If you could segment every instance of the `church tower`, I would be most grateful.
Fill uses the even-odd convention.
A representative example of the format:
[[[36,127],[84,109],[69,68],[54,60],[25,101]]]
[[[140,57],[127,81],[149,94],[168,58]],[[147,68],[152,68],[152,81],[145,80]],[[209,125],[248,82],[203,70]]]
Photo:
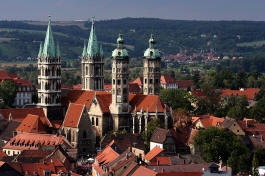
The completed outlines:
[[[60,53],[59,44],[55,47],[51,26],[51,19],[49,19],[45,40],[44,46],[41,41],[38,57],[38,106],[44,108],[46,115],[49,119],[60,119],[62,114],[61,113],[61,58]]]
[[[155,43],[156,43],[154,38],[152,34],[149,40],[149,47],[144,53],[143,62],[144,66],[143,75],[143,91],[144,95],[159,95],[160,93],[160,83],[161,71],[160,73],[161,67],[161,59],[159,50],[155,48]]]
[[[91,28],[89,40],[86,48],[86,44],[85,44],[83,49],[81,65],[82,69],[82,90],[103,91],[104,89],[104,57],[102,47],[101,45],[99,46],[96,35],[95,30],[94,23],[94,19],[92,19],[92,26]]]
[[[129,113],[130,109],[129,104],[129,56],[127,51],[124,47],[123,45],[124,41],[123,42],[123,37],[120,33],[119,36],[117,40],[117,47],[112,53],[112,102],[110,106],[110,111],[112,115],[113,119],[113,129],[116,131],[120,129],[125,129],[129,128]]]

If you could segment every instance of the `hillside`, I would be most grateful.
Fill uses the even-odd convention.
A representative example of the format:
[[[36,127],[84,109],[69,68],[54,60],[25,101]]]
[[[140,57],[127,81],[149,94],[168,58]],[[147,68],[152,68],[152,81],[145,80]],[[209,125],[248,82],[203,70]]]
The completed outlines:
[[[219,55],[249,55],[264,54],[265,50],[265,22],[239,21],[194,21],[168,20],[145,18],[126,18],[114,20],[98,21],[95,23],[98,39],[103,45],[103,49],[107,58],[115,46],[116,40],[118,33],[123,33],[129,52],[132,57],[137,57],[142,56],[144,51],[148,45],[148,40],[150,33],[154,33],[159,47],[163,54],[176,54],[180,49],[197,50],[206,49],[204,50],[214,49]],[[20,56],[24,58],[29,57],[36,57],[39,46],[39,42],[44,40],[47,22],[27,21],[0,21],[0,58],[14,58]],[[53,29],[55,36],[55,40],[60,41],[61,52],[64,58],[71,59],[78,58],[82,50],[84,40],[89,38],[90,23],[79,21],[70,21],[68,22],[53,22]]]

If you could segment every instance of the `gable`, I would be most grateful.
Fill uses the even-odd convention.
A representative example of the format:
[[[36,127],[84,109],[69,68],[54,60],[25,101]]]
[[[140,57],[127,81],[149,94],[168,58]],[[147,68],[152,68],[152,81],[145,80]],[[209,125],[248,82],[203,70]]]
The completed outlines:
[[[95,98],[94,98],[91,103],[89,108],[88,109],[88,114],[91,115],[97,115],[102,116],[103,114],[103,112],[97,99]]]

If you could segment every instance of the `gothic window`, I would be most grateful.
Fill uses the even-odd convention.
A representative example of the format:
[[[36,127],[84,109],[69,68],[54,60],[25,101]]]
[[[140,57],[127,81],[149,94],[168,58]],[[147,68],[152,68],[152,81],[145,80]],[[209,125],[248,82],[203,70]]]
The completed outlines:
[[[68,141],[71,142],[71,132],[72,131],[68,130],[67,137]]]
[[[152,84],[153,80],[151,79],[150,78],[149,83]]]
[[[94,125],[95,124],[94,119],[94,117],[92,117],[92,125]]]
[[[155,83],[158,84],[159,84],[159,79],[155,79]]]
[[[88,75],[88,66],[86,66],[86,75]]]
[[[124,97],[123,100],[124,103],[128,102],[127,101],[127,97]]]
[[[115,79],[113,79],[113,84],[115,84]]]
[[[144,80],[146,85],[147,82],[147,79]]]
[[[150,56],[153,56],[153,52],[151,50],[150,52]]]
[[[55,74],[55,69],[56,68],[52,67],[52,76],[56,75]]]
[[[98,126],[98,118],[96,118],[96,126]]]
[[[123,79],[123,84],[126,84],[127,80],[125,79]]]
[[[127,92],[127,88],[123,88],[123,94],[126,94]]]
[[[119,78],[117,81],[118,86],[119,85],[121,84],[121,80]]]
[[[48,104],[48,98],[46,96],[45,100],[45,104]]]

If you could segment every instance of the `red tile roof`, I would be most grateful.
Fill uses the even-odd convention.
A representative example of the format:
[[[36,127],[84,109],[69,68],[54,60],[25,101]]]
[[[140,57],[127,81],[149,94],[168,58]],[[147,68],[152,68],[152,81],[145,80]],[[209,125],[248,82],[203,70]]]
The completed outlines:
[[[135,79],[132,83],[134,83],[138,84],[139,87],[140,85],[140,88],[143,84],[143,77],[139,77]]]
[[[31,86],[32,84],[29,80],[22,78],[15,78],[13,79],[17,86],[18,85],[27,86]]]
[[[102,111],[107,113],[110,112],[109,108],[112,99],[111,92],[94,91],[74,90],[69,90],[67,96],[62,99],[63,103],[67,106],[68,103],[85,104],[88,109],[95,95],[98,100]],[[143,109],[144,111],[153,112],[164,112],[165,108],[167,112],[170,110],[169,107],[164,104],[163,103],[159,96],[155,95],[151,95],[133,94],[129,93],[129,102],[132,108],[131,112],[134,112],[136,106],[137,111],[141,111]]]
[[[160,80],[161,84],[175,84],[176,82],[176,80],[169,75],[162,75]]]
[[[9,80],[12,79],[8,74],[8,73],[3,70],[0,70],[0,80],[4,80],[9,79]]]
[[[197,97],[204,97],[207,95],[201,90],[194,90],[190,91],[191,93],[192,94]]]
[[[194,85],[192,80],[176,80],[176,82],[178,86],[178,88],[187,88],[195,86]]]
[[[242,129],[244,130],[247,135],[262,135],[265,140],[265,123],[259,123],[255,122],[252,118],[251,120],[237,120],[237,122]]]
[[[121,155],[117,153],[111,146],[114,142],[113,140],[100,154],[95,157],[97,158],[95,158],[100,165],[102,164],[106,164],[114,160]]]
[[[52,127],[52,125],[51,123],[45,115],[43,109],[44,108],[21,108],[19,109],[0,109],[0,114],[7,120],[9,120],[10,113],[11,115],[13,120],[15,120],[21,122],[25,119],[28,114],[37,115],[39,116],[41,121],[45,124],[50,125],[48,126]]]
[[[243,88],[245,89],[235,90],[226,89],[222,90],[222,92],[221,97],[230,96],[234,95],[234,96],[238,95],[239,96],[246,96],[247,99],[252,100],[254,99],[256,93],[258,93],[260,89],[256,88]]]
[[[226,119],[222,118],[215,117],[211,115],[200,115],[202,116],[192,117],[192,123],[194,124],[199,121],[201,122],[205,129],[206,128],[212,126],[217,127],[221,127],[223,122]]]
[[[58,129],[61,128],[62,123],[63,125],[63,120],[52,120],[51,122],[54,128]]]
[[[18,75],[15,73],[8,73],[8,76],[12,78],[18,78]]]
[[[130,94],[129,98],[129,102],[132,108],[131,112],[134,112],[135,110],[135,106],[137,111],[141,111],[142,110],[146,112],[148,109],[148,112],[156,112],[157,109],[157,112],[164,112],[165,108],[167,112],[170,110],[169,107],[168,107],[164,104],[163,103],[159,96],[155,95],[151,95],[135,94]]]
[[[157,176],[202,176],[202,172],[171,172],[169,173],[158,173]]]
[[[149,164],[150,165],[171,165],[171,161],[169,156],[158,156],[157,155],[156,160],[152,160]]]
[[[157,147],[155,147],[144,156],[144,159],[148,160],[149,161],[150,161],[160,153],[164,150],[162,149],[161,148],[156,146]]]
[[[59,135],[59,136],[52,134],[46,134],[28,133],[19,133],[8,142],[3,148],[5,149],[24,150],[39,150],[39,147],[42,146],[56,146],[63,143],[64,137],[64,136]],[[29,144],[32,144],[32,147],[29,146]],[[36,148],[35,145],[38,144],[38,145]],[[26,147],[25,144],[28,144]],[[23,145],[20,146],[20,143],[21,144]],[[12,143],[12,145],[9,144]],[[19,145],[15,145],[16,144],[17,144]]]
[[[20,132],[35,133],[46,133],[46,129],[44,125],[40,119],[40,117],[36,115],[28,114],[22,122],[18,127],[18,128],[15,130]]]
[[[70,127],[77,128],[84,109],[84,105],[80,104],[70,103],[63,123],[62,126],[66,127]]]
[[[155,176],[158,174],[156,172],[152,170],[142,166],[141,166],[137,169],[136,170],[132,175],[133,176]]]
[[[61,171],[65,172],[63,173],[68,173],[67,169],[63,166],[62,162],[57,159],[53,159],[53,161],[36,163],[21,163],[15,162],[9,163],[9,165],[22,174],[28,175],[32,175],[36,174],[40,176],[44,176],[44,170],[48,170],[51,171],[52,174],[57,174]]]

